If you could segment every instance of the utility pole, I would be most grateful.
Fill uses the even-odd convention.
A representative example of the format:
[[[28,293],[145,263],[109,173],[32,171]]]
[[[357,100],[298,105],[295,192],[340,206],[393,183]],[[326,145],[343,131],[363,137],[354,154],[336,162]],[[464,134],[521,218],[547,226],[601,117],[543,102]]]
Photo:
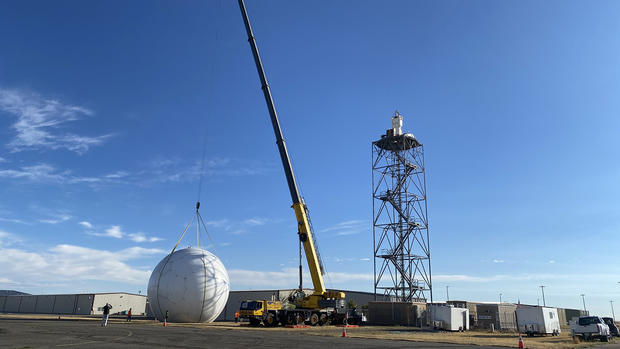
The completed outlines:
[[[612,313],[612,317],[615,323],[615,315],[613,305],[613,300],[610,300],[611,307]]]
[[[584,308],[584,311],[587,311],[585,301],[585,294],[581,294],[582,299]]]
[[[449,300],[449,287],[451,286],[446,285],[446,297],[447,301],[446,302],[450,301]]]
[[[499,293],[500,305],[502,302],[502,293]]]
[[[547,286],[541,285],[540,287],[542,292],[543,304],[543,306],[547,306],[546,305],[545,299],[544,288]]]

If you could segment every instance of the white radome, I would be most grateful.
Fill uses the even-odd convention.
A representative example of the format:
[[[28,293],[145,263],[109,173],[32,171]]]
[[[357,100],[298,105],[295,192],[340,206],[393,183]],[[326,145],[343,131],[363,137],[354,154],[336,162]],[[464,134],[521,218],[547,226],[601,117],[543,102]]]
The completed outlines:
[[[160,321],[164,320],[166,311],[170,312],[168,322],[211,322],[215,320],[225,307],[229,294],[229,280],[227,272],[220,259],[208,251],[192,247],[176,251],[164,257],[152,272],[148,286],[148,300],[154,314]]]

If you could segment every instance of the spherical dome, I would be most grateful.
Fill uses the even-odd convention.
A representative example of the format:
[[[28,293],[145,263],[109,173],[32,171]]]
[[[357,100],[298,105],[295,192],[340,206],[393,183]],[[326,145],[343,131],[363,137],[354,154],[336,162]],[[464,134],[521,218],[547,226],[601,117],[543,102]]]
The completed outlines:
[[[229,280],[227,272],[220,259],[208,251],[196,248],[186,248],[175,252],[164,257],[152,272],[148,286],[148,300],[154,314],[160,321],[164,320],[166,311],[169,312],[168,322],[211,322],[215,320],[225,307],[229,294]]]

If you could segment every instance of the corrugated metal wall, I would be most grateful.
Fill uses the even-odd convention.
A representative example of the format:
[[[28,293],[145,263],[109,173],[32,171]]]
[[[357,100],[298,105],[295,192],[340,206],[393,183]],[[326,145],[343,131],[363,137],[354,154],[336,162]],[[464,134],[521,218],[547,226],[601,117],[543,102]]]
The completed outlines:
[[[133,315],[144,315],[146,306],[146,297],[141,295],[136,295],[125,293],[111,293],[109,294],[74,294],[52,295],[32,295],[0,296],[0,312],[13,313],[65,314],[86,315],[94,315],[103,313],[100,308],[108,302],[114,306],[112,313],[121,313],[126,311],[131,307]],[[96,299],[98,300],[96,307],[92,307]]]

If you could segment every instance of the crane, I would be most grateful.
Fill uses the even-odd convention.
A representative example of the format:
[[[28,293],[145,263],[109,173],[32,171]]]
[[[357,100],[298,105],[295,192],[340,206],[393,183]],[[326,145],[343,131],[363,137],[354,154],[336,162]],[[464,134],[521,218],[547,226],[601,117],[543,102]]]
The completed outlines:
[[[238,0],[243,19],[259,77],[273,128],[280,156],[292,201],[292,205],[298,224],[298,238],[303,247],[310,273],[314,290],[311,295],[303,295],[301,288],[301,275],[299,291],[300,296],[292,298],[297,309],[287,312],[290,314],[278,314],[274,317],[276,321],[280,319],[280,323],[289,322],[292,313],[299,323],[299,315],[309,321],[312,325],[317,324],[315,320],[320,320],[318,324],[323,324],[328,321],[338,313],[335,309],[343,308],[345,293],[336,291],[328,291],[325,287],[323,276],[323,269],[310,222],[308,209],[300,193],[292,167],[286,144],[284,140],[273,98],[269,87],[245,5],[244,0]],[[266,301],[264,309],[261,315],[265,321],[265,313],[269,313],[269,305]],[[270,307],[277,308],[273,303]],[[280,310],[286,313],[286,309]],[[333,310],[331,314],[327,310]]]

